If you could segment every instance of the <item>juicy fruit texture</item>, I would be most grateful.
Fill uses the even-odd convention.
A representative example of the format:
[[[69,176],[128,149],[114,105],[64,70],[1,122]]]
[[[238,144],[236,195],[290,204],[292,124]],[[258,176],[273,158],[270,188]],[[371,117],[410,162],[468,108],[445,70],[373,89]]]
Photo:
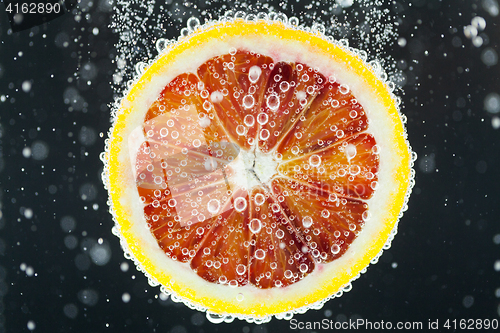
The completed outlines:
[[[366,223],[370,223],[367,200],[372,197],[377,186],[379,162],[378,147],[373,135],[367,132],[368,121],[363,108],[345,85],[337,83],[335,77],[325,77],[318,70],[301,63],[275,62],[271,57],[242,50],[231,49],[229,53],[210,59],[198,68],[197,72],[181,74],[169,83],[147,111],[141,131],[145,139],[131,155],[138,192],[144,205],[144,215],[152,233],[163,251],[172,259],[189,264],[193,271],[206,281],[233,286],[253,285],[262,288],[284,287],[296,283],[315,270],[317,265],[331,262],[344,254]],[[137,130],[129,139],[137,138]]]

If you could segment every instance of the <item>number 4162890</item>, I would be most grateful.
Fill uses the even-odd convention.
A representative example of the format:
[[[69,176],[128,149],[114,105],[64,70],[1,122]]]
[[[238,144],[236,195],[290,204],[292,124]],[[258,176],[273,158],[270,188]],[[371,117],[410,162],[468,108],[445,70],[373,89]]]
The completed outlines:
[[[59,13],[61,10],[61,3],[53,3],[47,2],[45,3],[8,3],[6,10],[9,13],[18,14],[42,14]]]
[[[473,330],[493,329],[495,330],[499,328],[499,321],[496,319],[491,320],[489,319],[458,319],[460,320],[455,319],[451,320],[449,319],[444,323],[443,327],[447,329],[455,329],[453,330],[459,329],[464,330],[462,329]]]

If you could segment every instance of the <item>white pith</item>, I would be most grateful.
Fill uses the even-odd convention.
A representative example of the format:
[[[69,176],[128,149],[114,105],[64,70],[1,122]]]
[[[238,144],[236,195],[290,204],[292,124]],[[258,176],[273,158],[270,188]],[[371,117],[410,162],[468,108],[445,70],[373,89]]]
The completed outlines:
[[[272,177],[277,174],[278,162],[273,152],[265,153],[258,148],[254,148],[253,150],[240,149],[239,153],[236,159],[229,164],[228,166],[233,172],[229,180],[230,183],[234,184],[234,188],[241,188],[250,191],[253,187],[262,186],[265,188],[270,188]]]

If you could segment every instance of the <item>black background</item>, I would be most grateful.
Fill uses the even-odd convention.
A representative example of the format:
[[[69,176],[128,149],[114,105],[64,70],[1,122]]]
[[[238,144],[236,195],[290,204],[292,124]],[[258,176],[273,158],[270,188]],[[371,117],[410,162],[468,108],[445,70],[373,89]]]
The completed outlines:
[[[11,32],[4,6],[0,3],[0,189],[2,214],[0,224],[0,332],[23,332],[34,327],[35,332],[268,332],[290,330],[290,322],[276,319],[260,326],[236,320],[232,323],[215,325],[207,321],[204,315],[172,301],[159,299],[159,288],[150,287],[142,273],[136,271],[131,262],[125,273],[119,266],[125,261],[118,239],[110,233],[113,223],[106,204],[107,195],[100,180],[102,164],[99,158],[110,123],[110,105],[114,97],[112,77],[116,70],[114,45],[119,37],[110,27],[112,8],[106,1],[83,1],[68,13],[47,23],[19,32]],[[416,165],[416,185],[392,246],[353,286],[353,290],[341,297],[328,302],[321,310],[294,316],[300,321],[319,321],[326,318],[338,321],[361,318],[375,322],[422,321],[425,328],[429,320],[496,318],[500,321],[500,271],[495,270],[495,262],[500,260],[499,185],[499,131],[492,126],[493,115],[484,110],[484,97],[491,92],[500,92],[499,65],[486,66],[480,56],[488,47],[499,52],[500,18],[492,16],[482,6],[485,1],[435,0],[400,1],[388,7],[400,21],[399,34],[407,40],[406,47],[394,46],[385,49],[398,63],[405,76],[402,98],[410,143],[419,156]],[[189,16],[206,10],[214,16],[230,6],[222,1],[184,4],[166,1],[164,38],[176,37]],[[484,44],[478,48],[464,36],[463,29],[477,15],[485,18]],[[94,264],[90,252],[100,237],[104,241],[100,248],[109,250],[111,256],[105,265]],[[290,16],[309,10],[308,4],[291,1],[282,10]],[[68,233],[68,216],[77,223]],[[131,294],[130,302],[122,302],[123,293]],[[328,16],[328,4],[322,17]],[[71,240],[79,243],[72,249]]]

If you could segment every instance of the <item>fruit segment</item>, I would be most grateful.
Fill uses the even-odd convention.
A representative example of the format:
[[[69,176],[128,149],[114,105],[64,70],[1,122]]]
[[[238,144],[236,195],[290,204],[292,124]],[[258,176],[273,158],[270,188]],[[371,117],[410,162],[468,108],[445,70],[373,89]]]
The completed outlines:
[[[283,155],[283,160],[294,158],[300,155],[306,154],[323,149],[349,137],[365,130],[368,126],[368,122],[363,108],[349,91],[348,87],[338,84],[332,76],[329,80],[321,89],[310,105],[301,116],[293,130],[289,132],[281,142],[277,150]]]
[[[285,200],[281,206],[286,215],[290,218],[295,227],[305,240],[310,253],[316,262],[324,263],[329,262],[341,256],[347,249],[363,226],[364,220],[368,219],[367,204],[359,200],[342,197],[333,192],[326,189],[314,188],[309,185],[278,178],[273,183],[273,191]]]
[[[209,110],[214,110],[222,124],[231,137],[231,141],[236,143],[242,148],[250,149],[256,137],[258,124],[256,122],[257,117],[265,98],[265,92],[263,88],[268,80],[273,62],[271,58],[246,52],[232,50],[230,54],[223,55],[209,60],[198,69],[198,74],[204,85],[205,89],[202,93],[204,98],[203,107]]]
[[[368,122],[363,108],[349,91],[348,87],[336,82],[334,77],[326,78],[315,69],[299,63],[274,62],[270,57],[232,49],[229,54],[212,58],[197,69],[197,73],[182,74],[168,84],[147,112],[143,126],[130,135],[129,142],[137,188],[144,207],[145,219],[159,245],[170,258],[187,263],[201,277],[207,281],[236,287],[250,284],[263,289],[288,286],[299,281],[314,270],[317,263],[327,263],[343,255],[370,217],[366,200],[372,197],[377,185],[378,147],[373,136],[365,132]]]
[[[364,133],[347,138],[341,142],[321,150],[299,156],[294,159],[286,161],[278,167],[278,171],[283,175],[300,183],[343,196],[355,198],[367,199],[371,197],[377,186],[377,174],[379,162],[378,152],[378,148],[372,135]]]
[[[279,62],[274,65],[265,89],[266,93],[265,100],[257,119],[259,126],[259,148],[264,152],[269,152],[284,135],[289,132],[299,119],[303,117],[303,113],[310,105],[325,83],[325,78],[307,65]]]
[[[218,216],[218,218],[214,219],[212,228],[207,234],[199,250],[191,262],[191,267],[196,271],[198,275],[210,282],[215,282],[232,286],[242,286],[248,284],[248,265],[250,254],[250,245],[251,233],[248,228],[249,210],[245,209],[239,211],[235,209],[231,209]],[[232,205],[237,205],[239,200],[248,200],[248,194],[242,190],[235,192]]]
[[[310,250],[294,225],[284,211],[278,200],[273,196],[266,196],[266,192],[258,188],[254,193],[251,203],[251,215],[248,224],[253,235],[250,260],[250,281],[255,285],[261,288],[282,287],[295,283],[303,278],[314,269],[314,261],[310,254]]]

